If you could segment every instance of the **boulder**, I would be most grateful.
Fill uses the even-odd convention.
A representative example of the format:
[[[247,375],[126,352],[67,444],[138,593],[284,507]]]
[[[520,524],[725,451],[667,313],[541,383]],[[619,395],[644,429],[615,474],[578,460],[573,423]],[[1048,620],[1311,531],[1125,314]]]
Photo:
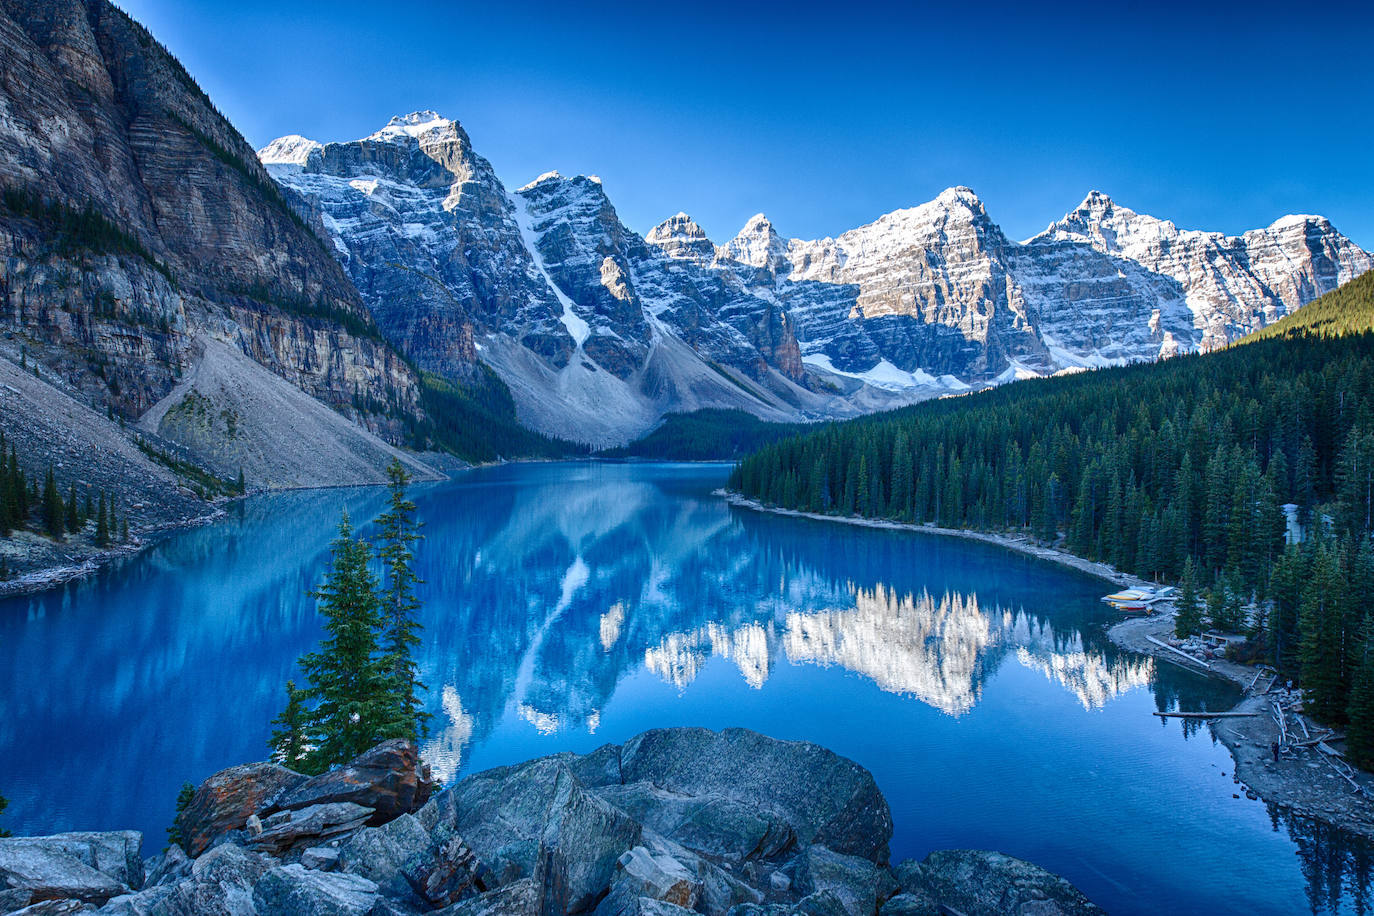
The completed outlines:
[[[431,905],[440,907],[453,904],[490,889],[494,885],[489,872],[469,847],[457,836],[435,846],[430,854],[407,870],[406,877],[416,893]]]
[[[703,729],[678,728],[653,730],[634,737],[621,748],[621,773],[624,784],[646,781],[667,792],[696,797],[717,797],[788,824],[801,844],[819,843],[844,854],[862,856],[880,864],[886,863],[892,830],[891,811],[871,775],[861,766],[814,744],[776,740],[742,728],[715,732]]]
[[[625,887],[633,897],[647,897],[692,910],[701,896],[702,884],[684,865],[667,855],[654,853],[644,846],[636,846],[622,855],[617,863],[620,871],[615,882]]]
[[[840,899],[847,912],[859,914],[875,914],[880,904],[899,890],[897,883],[888,869],[877,865],[865,858],[838,853],[824,846],[812,845],[799,856],[796,871],[797,890],[806,895],[828,891]]]
[[[376,884],[360,876],[340,873],[329,873],[306,869],[298,863],[274,868],[266,872],[253,888],[253,899],[258,912],[275,916],[367,916],[378,902],[378,888]]]
[[[529,877],[512,882],[496,889],[434,912],[432,916],[540,916],[546,910],[541,910],[541,889],[535,878]]]
[[[595,790],[597,794],[657,832],[693,850],[737,863],[748,858],[772,859],[794,846],[796,834],[787,823],[720,795],[689,796],[663,790],[648,782],[638,782],[628,785],[608,785]]]
[[[300,862],[304,867],[321,870],[330,870],[337,865],[339,858],[339,848],[323,845],[309,848],[302,852]]]
[[[218,772],[200,784],[186,808],[177,815],[176,822],[186,840],[186,852],[193,858],[198,856],[218,838],[230,832],[242,829],[250,816],[262,809],[270,807],[279,795],[305,781],[307,777],[270,762],[259,762],[229,768]]]
[[[334,838],[342,837],[362,829],[375,813],[372,809],[349,802],[339,802],[316,805],[295,811],[283,811],[267,819],[260,835],[247,840],[249,848],[280,857],[295,849],[304,849]]]
[[[295,785],[270,805],[261,807],[261,814],[280,809],[295,810],[326,803],[349,802],[373,809],[372,826],[383,824],[402,814],[416,811],[428,801],[435,785],[428,766],[421,763],[416,744],[402,739],[394,739],[382,743],[360,755],[350,762]]]
[[[66,916],[70,914],[92,912],[90,904],[79,900],[66,899],[62,900],[47,900],[36,903],[14,912],[11,916]]]
[[[925,895],[939,906],[955,909],[969,916],[1101,916],[1104,912],[1065,879],[1029,862],[996,852],[972,850],[946,850],[931,853],[922,863],[904,862],[895,871],[903,894]]]
[[[116,896],[130,893],[132,889],[123,879],[129,877],[129,866],[122,855],[112,858],[111,851],[119,846],[119,841],[74,841],[71,834],[54,837],[25,837],[0,839],[0,883],[7,887],[28,891],[33,902],[67,898],[100,904]],[[111,874],[99,869],[101,864],[110,869]],[[142,871],[140,862],[137,875],[141,883]],[[134,835],[141,844],[141,834]]]
[[[173,882],[190,874],[192,862],[179,845],[171,844],[167,849],[148,860],[146,864],[145,888]]]
[[[942,916],[939,906],[927,894],[902,892],[888,899],[882,906],[880,910],[880,916]]]
[[[33,897],[31,891],[22,888],[0,889],[0,914],[8,914],[28,906],[32,901]]]
[[[554,906],[564,913],[576,913],[591,909],[608,888],[621,856],[641,841],[642,826],[623,812],[583,789],[569,770],[564,769],[558,776],[553,801],[539,838],[540,864],[539,870],[546,893],[545,907]]]
[[[381,827],[369,827],[360,830],[339,847],[337,858],[340,870],[367,878],[378,885],[380,893],[390,898],[416,902],[420,902],[407,877],[407,868],[423,859],[431,849],[432,839],[416,818],[407,814],[394,819]]]

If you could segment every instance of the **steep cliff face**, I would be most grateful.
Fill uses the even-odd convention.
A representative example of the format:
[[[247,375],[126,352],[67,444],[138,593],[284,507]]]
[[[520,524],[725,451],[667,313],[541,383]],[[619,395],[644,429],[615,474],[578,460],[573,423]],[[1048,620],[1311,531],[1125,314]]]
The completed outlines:
[[[173,58],[139,25],[104,0],[0,0],[0,185],[0,321],[24,350],[60,372],[92,402],[136,418],[166,396],[203,351],[193,341],[203,336],[228,343],[292,385],[394,437],[418,411],[417,379],[386,341],[326,242],[299,213],[306,208],[273,182],[250,148]]]
[[[1267,325],[1374,266],[1369,255],[1336,231],[1324,217],[1303,215],[1285,216],[1266,228],[1231,238],[1220,233],[1178,229],[1175,224],[1121,207],[1104,194],[1094,191],[1075,209],[1027,243],[1027,249],[1036,253],[1063,241],[1089,247],[1110,256],[1134,262],[1156,275],[1175,280],[1202,349],[1214,348]]]

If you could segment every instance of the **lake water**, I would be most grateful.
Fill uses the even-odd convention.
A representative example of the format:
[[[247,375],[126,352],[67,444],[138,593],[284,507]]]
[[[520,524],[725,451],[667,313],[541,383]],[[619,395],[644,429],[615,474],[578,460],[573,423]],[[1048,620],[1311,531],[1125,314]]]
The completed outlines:
[[[1035,559],[961,540],[780,517],[731,508],[710,493],[728,474],[722,465],[523,464],[477,471],[415,491],[426,536],[418,550],[424,627],[420,659],[434,720],[424,753],[443,779],[564,749],[584,751],[658,725],[745,726],[776,737],[816,741],[870,768],[893,809],[893,861],[942,848],[993,848],[1034,861],[1066,876],[1113,913],[1357,911],[1372,861],[1364,845],[1246,798],[1231,777],[1231,757],[1205,727],[1153,717],[1154,709],[1227,708],[1236,696],[1229,686],[1113,648],[1104,635],[1103,583]],[[0,601],[0,792],[12,800],[2,822],[17,833],[133,827],[145,831],[145,855],[161,849],[179,785],[266,754],[265,740],[298,656],[314,647],[321,629],[307,591],[320,577],[341,508],[362,522],[383,509],[384,492],[363,488],[251,498],[220,524],[179,534],[87,580],[38,595]]]

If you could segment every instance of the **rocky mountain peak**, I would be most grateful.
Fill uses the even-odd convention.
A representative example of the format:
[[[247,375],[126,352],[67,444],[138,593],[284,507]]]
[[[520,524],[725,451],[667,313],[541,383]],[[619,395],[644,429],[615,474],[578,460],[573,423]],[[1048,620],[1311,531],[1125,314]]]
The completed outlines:
[[[265,165],[289,165],[304,166],[311,152],[321,148],[322,144],[299,135],[291,134],[276,139],[258,151],[258,158]]]
[[[391,118],[383,128],[365,139],[371,140],[392,141],[408,139],[419,139],[437,131],[446,131],[457,123],[449,120],[430,110],[425,110]]]
[[[659,248],[670,257],[694,261],[704,264],[710,263],[715,257],[715,247],[701,227],[686,212],[680,212],[650,230],[645,238],[648,243]]]
[[[786,270],[788,240],[781,236],[764,213],[758,213],[749,219],[737,235],[721,248],[723,258],[758,268],[770,268],[775,274],[786,275]]]

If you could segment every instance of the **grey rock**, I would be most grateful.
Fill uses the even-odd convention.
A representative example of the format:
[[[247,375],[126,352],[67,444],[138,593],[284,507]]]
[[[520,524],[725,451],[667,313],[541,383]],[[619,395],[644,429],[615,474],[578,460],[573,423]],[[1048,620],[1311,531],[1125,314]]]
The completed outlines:
[[[177,823],[186,841],[188,854],[195,858],[226,834],[244,828],[249,817],[270,804],[282,793],[304,781],[306,777],[273,763],[259,762],[227,768],[214,774],[199,785],[187,807],[177,817]]]
[[[892,829],[891,813],[870,774],[861,766],[814,744],[780,741],[743,729],[728,729],[718,733],[700,729],[653,730],[633,738],[622,747],[621,764],[625,783],[647,781],[665,791],[692,796],[716,796],[767,814],[791,826],[801,844],[820,843],[845,854],[860,855],[879,863],[886,862]]]
[[[0,913],[8,914],[29,905],[33,896],[31,890],[20,888],[13,888],[9,889],[0,889]]]
[[[282,812],[267,819],[263,833],[248,840],[250,848],[280,856],[295,848],[304,848],[317,845],[326,840],[343,837],[363,828],[374,814],[373,810],[347,801],[317,805],[294,811]]]
[[[414,891],[431,905],[440,907],[452,904],[490,889],[494,882],[487,869],[459,837],[453,837],[437,844],[427,855],[407,869],[406,877]]]
[[[93,912],[92,906],[82,901],[69,899],[65,900],[47,900],[36,903],[16,911],[12,916],[66,916],[70,914]]]
[[[922,892],[916,893],[902,892],[888,899],[882,906],[880,910],[880,916],[942,916],[939,907],[929,895]]]
[[[539,916],[546,910],[542,909],[543,895],[537,880],[531,877],[518,880],[488,892],[434,912],[438,916]]]
[[[301,855],[300,862],[304,867],[321,870],[329,870],[338,864],[340,852],[338,848],[329,846],[316,846],[304,850]]]
[[[920,863],[904,862],[895,871],[903,893],[929,897],[939,905],[955,908],[968,916],[993,916],[997,914],[1020,914],[1040,916],[1099,916],[1104,912],[1065,879],[1031,863],[996,852],[968,850],[935,851]]]
[[[157,854],[145,863],[146,874],[144,887],[152,887],[175,881],[190,874],[192,863],[181,847],[173,844],[161,853]]]
[[[33,837],[0,839],[0,879],[7,887],[28,890],[36,901],[69,898],[98,903],[131,891],[129,885],[118,876],[128,877],[129,865],[122,855],[116,861],[110,861],[111,846],[102,841],[84,842],[72,839],[75,835],[62,835],[53,838]],[[98,869],[102,861],[112,874]],[[140,862],[138,878],[142,878]]]
[[[254,887],[253,898],[259,912],[288,916],[367,916],[378,901],[378,888],[376,884],[360,876],[340,873],[328,873],[310,870],[298,864],[275,867],[265,873]]]
[[[889,870],[876,865],[868,859],[840,854],[823,846],[811,845],[800,855],[797,870],[798,889],[805,894],[829,891],[839,898],[849,913],[876,914],[880,903],[899,889]]]
[[[686,795],[657,788],[652,782],[642,781],[627,785],[609,785],[596,790],[598,795],[630,814],[647,826],[693,850],[737,862],[751,857],[774,858],[795,844],[795,834],[790,825],[778,819],[771,819],[759,809],[746,806],[725,794]]]
[[[702,884],[684,865],[666,854],[656,854],[643,846],[636,846],[622,855],[617,863],[619,872],[615,880],[616,885],[623,887],[629,896],[636,898],[646,897],[688,909],[694,909],[702,894]]]
[[[371,827],[361,830],[341,845],[336,855],[341,871],[362,876],[377,884],[381,893],[388,897],[419,902],[407,876],[407,869],[420,861],[431,848],[432,840],[418,820],[410,815],[403,815],[380,827]]]

